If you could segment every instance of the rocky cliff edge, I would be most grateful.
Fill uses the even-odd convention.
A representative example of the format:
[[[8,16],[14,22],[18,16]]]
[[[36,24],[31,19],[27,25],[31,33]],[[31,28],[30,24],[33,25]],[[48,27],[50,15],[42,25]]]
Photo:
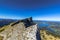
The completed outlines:
[[[38,38],[41,38],[38,36],[40,36],[38,32],[38,28],[36,23],[33,22],[32,17],[28,18],[22,20],[19,20],[15,22],[10,24],[11,25],[6,26],[6,29],[1,28],[4,30],[1,32],[0,31],[0,36],[3,38],[0,40],[42,40]]]

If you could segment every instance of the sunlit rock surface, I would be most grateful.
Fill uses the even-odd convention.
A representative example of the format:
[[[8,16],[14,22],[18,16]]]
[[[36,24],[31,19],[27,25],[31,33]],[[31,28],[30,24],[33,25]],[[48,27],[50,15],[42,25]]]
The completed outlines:
[[[37,40],[37,34],[38,36],[37,31],[38,31],[37,24],[35,24],[32,20],[32,18],[27,18],[27,19],[16,21],[18,22],[12,23],[9,25],[8,24],[8,29],[7,27],[4,31],[0,32],[0,36],[3,36],[3,39],[1,40]],[[40,39],[39,38],[39,40],[40,40]]]

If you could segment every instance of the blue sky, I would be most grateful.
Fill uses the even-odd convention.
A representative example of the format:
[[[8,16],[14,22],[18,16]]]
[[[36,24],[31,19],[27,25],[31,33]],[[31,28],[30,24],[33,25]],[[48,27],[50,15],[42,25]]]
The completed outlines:
[[[27,18],[32,16],[34,20],[43,20],[56,21],[60,21],[60,0],[0,0],[0,18],[13,19],[20,19]]]

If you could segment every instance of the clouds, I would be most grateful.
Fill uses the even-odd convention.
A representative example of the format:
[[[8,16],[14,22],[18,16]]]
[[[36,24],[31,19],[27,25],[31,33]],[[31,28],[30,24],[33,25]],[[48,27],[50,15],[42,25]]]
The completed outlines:
[[[60,15],[59,17],[60,14],[58,13],[54,14],[48,15],[41,16],[38,16],[34,17],[34,20],[42,20],[45,21],[43,20],[48,21],[60,21]]]
[[[20,19],[20,20],[24,18],[20,16],[21,17],[15,16],[1,16],[0,14],[0,18],[7,19]]]

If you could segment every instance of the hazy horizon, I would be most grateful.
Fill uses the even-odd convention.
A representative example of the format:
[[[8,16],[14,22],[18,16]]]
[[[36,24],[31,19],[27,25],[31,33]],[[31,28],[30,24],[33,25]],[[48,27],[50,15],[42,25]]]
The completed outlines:
[[[44,19],[37,19],[39,18],[35,19],[33,17],[33,20],[40,21],[55,21],[59,22],[60,20],[53,20],[55,19],[51,20],[53,19],[48,19],[42,18]],[[20,19],[21,18],[18,19],[14,18],[16,19],[12,18],[0,18],[1,19],[6,19],[17,20],[21,20],[26,18],[22,18]],[[28,16],[27,18],[29,18]]]

